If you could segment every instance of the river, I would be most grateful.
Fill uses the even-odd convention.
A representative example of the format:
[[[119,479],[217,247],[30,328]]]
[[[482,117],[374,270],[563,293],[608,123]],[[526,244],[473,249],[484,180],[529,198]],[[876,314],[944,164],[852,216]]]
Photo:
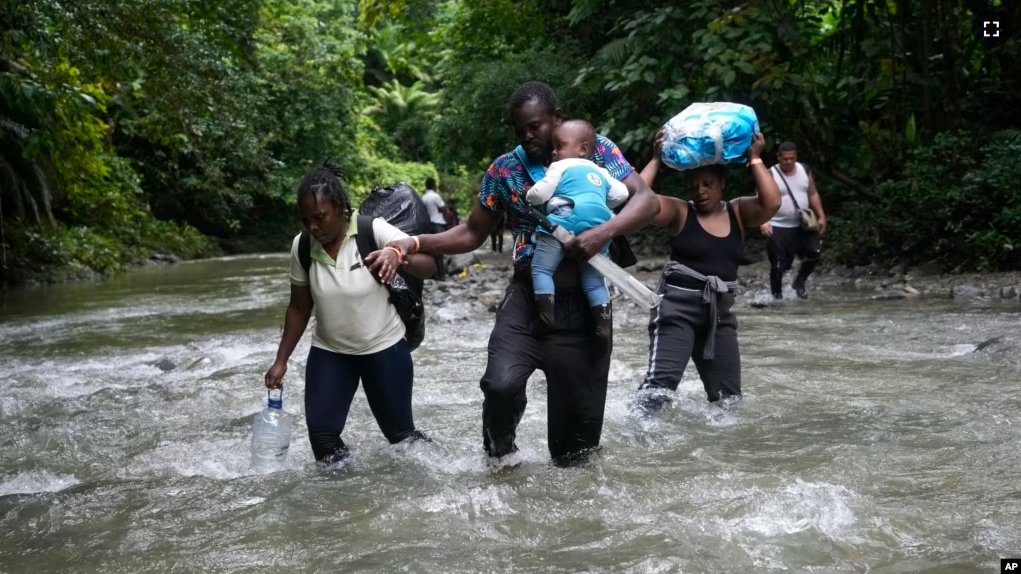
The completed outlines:
[[[1018,364],[974,345],[993,336],[1017,334],[1019,309],[992,301],[867,301],[851,292],[816,290],[811,300],[758,310],[746,303],[762,294],[744,293],[738,305],[746,397],[733,409],[709,406],[691,365],[673,403],[654,419],[637,418],[627,407],[647,364],[646,314],[620,305],[601,457],[580,468],[550,466],[545,441],[545,392],[542,374],[532,376],[514,472],[493,474],[481,451],[479,378],[483,372],[492,314],[430,325],[425,345],[416,353],[415,417],[435,443],[392,447],[381,436],[359,390],[344,437],[356,454],[343,468],[325,471],[314,466],[304,427],[301,372],[310,343],[306,335],[292,359],[283,402],[295,425],[288,470],[261,476],[248,470],[252,417],[266,402],[261,380],[275,353],[287,298],[286,258],[273,253],[138,269],[106,281],[25,289],[3,294],[0,324],[0,572],[140,573],[144,572],[553,573],[783,572],[984,573],[999,571],[999,557],[1021,556],[1021,403]]]

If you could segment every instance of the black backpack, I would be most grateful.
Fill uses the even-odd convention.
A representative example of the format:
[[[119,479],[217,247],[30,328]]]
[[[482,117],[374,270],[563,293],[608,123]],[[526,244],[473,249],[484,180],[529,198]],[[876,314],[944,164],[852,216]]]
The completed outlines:
[[[382,189],[376,188],[362,203],[357,222],[358,233],[355,238],[362,261],[371,253],[378,250],[372,223],[378,216],[411,236],[430,232],[427,210],[420,197],[410,186],[402,182]],[[390,303],[394,305],[406,329],[406,338],[412,351],[419,347],[425,336],[425,312],[422,296],[424,281],[400,270],[393,281],[387,285]],[[310,236],[307,230],[300,235],[298,249],[299,260],[307,275],[311,265],[311,245]],[[378,276],[374,274],[377,281],[382,283]]]

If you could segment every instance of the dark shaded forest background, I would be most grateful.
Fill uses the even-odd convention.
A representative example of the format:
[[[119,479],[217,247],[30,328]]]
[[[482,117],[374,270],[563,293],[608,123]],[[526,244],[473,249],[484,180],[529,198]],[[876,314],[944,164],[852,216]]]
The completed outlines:
[[[117,271],[156,252],[191,258],[226,253],[286,249],[299,225],[293,194],[302,175],[328,157],[341,166],[356,197],[402,179],[420,190],[431,175],[463,215],[470,210],[488,162],[514,144],[505,104],[517,84],[534,78],[554,86],[568,115],[590,119],[640,168],[648,160],[657,127],[694,101],[734,101],[754,106],[771,150],[782,140],[795,140],[814,173],[831,220],[827,256],[846,264],[936,261],[947,269],[1021,269],[1021,45],[1011,32],[1021,25],[1017,3],[985,0],[692,0],[113,0],[0,0],[0,206],[3,212],[3,285]],[[659,193],[682,194],[679,173],[662,175]],[[750,191],[744,173],[736,173],[728,188],[735,194]],[[1000,20],[1000,37],[983,37],[981,21]]]

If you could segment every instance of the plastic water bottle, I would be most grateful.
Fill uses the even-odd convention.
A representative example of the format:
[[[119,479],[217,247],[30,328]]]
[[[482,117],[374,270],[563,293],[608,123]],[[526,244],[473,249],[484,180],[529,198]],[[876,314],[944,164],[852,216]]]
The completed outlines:
[[[285,465],[291,437],[291,424],[290,417],[282,408],[282,389],[271,389],[268,393],[268,406],[255,417],[252,441],[252,466],[256,471],[263,472],[282,469]]]

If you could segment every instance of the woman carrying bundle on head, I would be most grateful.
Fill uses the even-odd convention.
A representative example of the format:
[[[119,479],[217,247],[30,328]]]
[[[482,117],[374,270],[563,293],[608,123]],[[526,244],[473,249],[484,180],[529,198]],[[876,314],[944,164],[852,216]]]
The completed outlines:
[[[757,185],[757,194],[726,201],[725,194],[727,166],[717,163],[686,169],[686,179],[691,191],[690,201],[659,195],[660,210],[652,225],[668,228],[670,238],[670,257],[664,268],[658,290],[664,296],[659,307],[652,310],[649,325],[650,353],[648,370],[639,388],[638,407],[647,414],[657,411],[669,398],[657,389],[676,390],[689,360],[693,359],[710,403],[741,395],[741,374],[736,319],[731,310],[734,301],[738,267],[742,259],[745,231],[769,220],[780,207],[780,191],[760,157],[765,141],[755,126],[740,153],[747,149],[748,164]],[[662,162],[666,126],[657,133],[652,159],[641,172],[641,176],[651,188]],[[721,156],[717,142],[716,158]]]

